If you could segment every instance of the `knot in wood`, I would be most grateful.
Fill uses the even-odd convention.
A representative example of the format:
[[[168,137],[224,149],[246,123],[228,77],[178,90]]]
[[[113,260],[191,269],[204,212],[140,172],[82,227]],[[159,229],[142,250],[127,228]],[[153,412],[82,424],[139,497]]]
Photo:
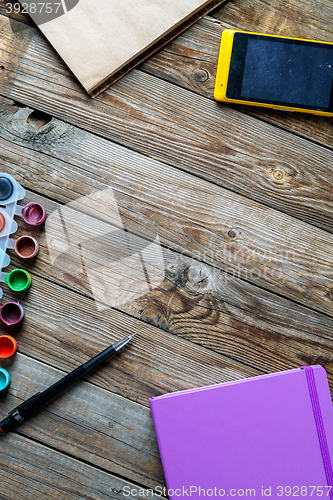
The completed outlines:
[[[274,180],[282,182],[285,178],[285,174],[284,170],[283,170],[279,168],[275,168],[272,172],[272,173]]]
[[[238,234],[238,231],[234,229],[230,229],[228,232],[228,235],[230,239],[234,239],[237,238]]]
[[[27,123],[32,124],[37,127],[42,127],[49,123],[51,121],[52,117],[51,115],[38,111],[32,111],[27,118]]]
[[[203,69],[199,69],[194,72],[194,77],[196,81],[200,82],[204,82],[208,80],[210,76],[207,70]]]
[[[187,276],[188,280],[186,284],[186,287],[188,290],[203,293],[207,291],[211,291],[214,287],[214,277],[211,269],[207,266],[201,263],[194,263],[189,267]]]

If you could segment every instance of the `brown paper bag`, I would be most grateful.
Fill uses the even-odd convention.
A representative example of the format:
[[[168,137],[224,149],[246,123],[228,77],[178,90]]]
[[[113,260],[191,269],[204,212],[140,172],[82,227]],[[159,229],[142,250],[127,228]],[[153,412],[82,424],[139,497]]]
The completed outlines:
[[[89,94],[93,96],[97,94],[186,28],[213,8],[225,0],[61,0],[44,3],[30,0],[22,4],[50,42],[78,79]]]

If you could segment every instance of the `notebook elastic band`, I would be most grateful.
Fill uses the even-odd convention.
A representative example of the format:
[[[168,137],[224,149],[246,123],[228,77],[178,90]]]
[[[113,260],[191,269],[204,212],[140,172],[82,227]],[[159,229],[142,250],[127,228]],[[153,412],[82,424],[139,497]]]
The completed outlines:
[[[313,369],[312,367],[307,366],[302,368],[305,369],[308,386],[315,420],[321,451],[326,475],[327,481],[327,485],[332,487],[330,491],[330,499],[333,500],[333,473],[331,461],[328,446],[321,410],[317,391]]]

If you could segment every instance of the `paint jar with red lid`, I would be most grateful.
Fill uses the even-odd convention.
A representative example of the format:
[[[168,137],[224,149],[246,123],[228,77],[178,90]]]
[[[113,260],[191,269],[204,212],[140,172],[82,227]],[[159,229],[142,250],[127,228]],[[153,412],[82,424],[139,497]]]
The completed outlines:
[[[15,339],[11,336],[7,335],[3,335],[1,336],[0,337],[0,358],[4,359],[7,358],[12,357],[10,356],[14,355],[17,350],[17,343]]]

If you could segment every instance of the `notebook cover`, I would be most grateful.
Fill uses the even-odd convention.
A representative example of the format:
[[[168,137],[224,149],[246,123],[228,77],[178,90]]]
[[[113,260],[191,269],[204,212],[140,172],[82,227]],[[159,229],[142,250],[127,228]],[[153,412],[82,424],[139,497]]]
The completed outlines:
[[[321,445],[318,435],[318,416],[314,417],[313,392],[317,393],[329,460],[333,455],[333,408],[325,370],[317,365],[309,368],[302,368],[206,387],[163,395],[149,400],[170,499],[233,496],[237,498],[251,496],[276,499],[296,496],[300,498],[331,498]],[[309,389],[308,375],[311,371],[316,388]]]
[[[50,15],[44,9],[40,12],[29,7],[36,4],[30,0],[24,5],[28,5],[28,12],[32,18],[90,95],[95,96],[172,39],[200,18],[226,0],[170,0],[99,0],[65,0],[47,3],[50,8]]]

